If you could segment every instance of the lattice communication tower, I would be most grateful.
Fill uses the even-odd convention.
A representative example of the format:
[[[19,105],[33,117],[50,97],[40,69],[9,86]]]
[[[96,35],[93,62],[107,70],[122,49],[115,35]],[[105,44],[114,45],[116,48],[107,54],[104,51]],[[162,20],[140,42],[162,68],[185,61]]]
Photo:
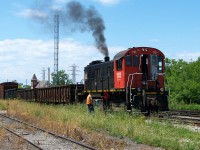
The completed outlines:
[[[54,82],[53,80],[54,84],[58,85],[58,62],[59,58],[58,60],[59,52],[59,16],[56,12],[54,15],[54,73],[56,76],[56,78]]]

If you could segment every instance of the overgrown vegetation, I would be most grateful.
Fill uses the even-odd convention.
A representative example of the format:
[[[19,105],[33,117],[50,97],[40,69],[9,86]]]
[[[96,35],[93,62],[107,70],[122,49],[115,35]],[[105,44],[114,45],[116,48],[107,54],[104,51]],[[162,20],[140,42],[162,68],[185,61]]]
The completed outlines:
[[[195,103],[189,104],[182,102],[184,101],[178,102],[174,100],[170,101],[169,100],[170,108],[170,109],[181,110],[196,110],[200,111],[200,104],[193,104]]]
[[[132,140],[138,143],[143,143],[151,145],[156,146],[162,147],[166,149],[175,149],[179,150],[186,149],[200,149],[200,133],[191,131],[182,127],[174,127],[173,123],[169,122],[161,122],[155,119],[147,121],[143,116],[134,115],[132,116],[123,111],[119,112],[111,112],[106,114],[97,108],[95,108],[95,112],[91,114],[88,113],[86,105],[82,104],[61,106],[42,105],[37,103],[30,103],[22,101],[18,101],[9,101],[8,110],[8,114],[12,115],[16,115],[21,118],[25,120],[41,126],[47,129],[52,130],[60,134],[70,136],[78,140],[84,140],[103,149],[108,149],[112,148],[116,149],[125,146],[123,142],[115,142],[109,139],[109,140],[105,138],[104,134],[108,134],[114,136],[122,138],[127,137]],[[2,105],[2,101],[0,101],[0,105]]]
[[[166,76],[166,88],[170,93],[170,100],[173,101],[172,104],[176,104],[174,103],[181,104],[200,104],[200,74],[199,76],[200,70],[200,56],[197,61],[189,62],[188,62],[181,60],[175,61],[177,60],[171,59],[173,60],[167,59],[166,60],[166,72],[165,70]]]
[[[0,142],[2,140],[5,135],[4,131],[2,127],[0,127]]]
[[[6,110],[8,107],[8,103],[9,105],[8,101],[4,100],[3,99],[0,103],[0,110]]]

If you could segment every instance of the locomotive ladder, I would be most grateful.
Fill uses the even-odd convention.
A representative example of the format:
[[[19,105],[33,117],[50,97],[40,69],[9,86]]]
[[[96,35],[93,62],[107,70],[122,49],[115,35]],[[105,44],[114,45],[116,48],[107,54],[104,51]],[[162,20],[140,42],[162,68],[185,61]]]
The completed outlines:
[[[126,101],[128,105],[130,105],[132,98],[132,93],[131,91],[132,87],[131,89],[133,81],[135,75],[140,74],[144,74],[142,73],[132,73],[134,74],[129,74],[128,76],[128,80],[126,86]],[[130,111],[132,110],[128,110],[126,111]],[[133,99],[134,101],[134,96]]]

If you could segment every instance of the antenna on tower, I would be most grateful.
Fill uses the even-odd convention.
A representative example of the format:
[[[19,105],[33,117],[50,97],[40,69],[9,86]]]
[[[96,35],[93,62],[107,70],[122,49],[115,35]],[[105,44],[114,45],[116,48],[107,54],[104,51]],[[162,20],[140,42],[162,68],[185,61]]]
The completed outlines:
[[[73,84],[76,84],[76,75],[79,75],[75,73],[78,71],[79,71],[81,70],[77,70],[75,69],[79,66],[77,66],[74,64],[71,66],[69,67],[73,67],[71,68],[73,69],[68,71],[72,71],[72,75],[71,73],[72,77]]]
[[[56,76],[56,77],[53,82],[55,85],[58,85],[58,62],[59,46],[59,14],[55,12],[54,17],[54,73]]]

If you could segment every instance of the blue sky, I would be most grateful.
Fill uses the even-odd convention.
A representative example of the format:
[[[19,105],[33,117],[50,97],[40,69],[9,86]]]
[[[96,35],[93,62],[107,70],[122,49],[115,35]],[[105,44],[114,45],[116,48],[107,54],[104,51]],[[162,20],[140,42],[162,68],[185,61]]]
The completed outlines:
[[[105,26],[106,28],[104,32],[109,50],[110,57],[113,58],[116,53],[126,48],[139,46],[154,47],[160,49],[168,58],[179,59],[183,59],[187,61],[196,60],[200,55],[200,14],[200,1],[198,0],[139,0],[79,0],[85,7],[94,6],[104,20]],[[38,9],[37,13],[43,14],[48,7],[64,7],[69,0],[5,0],[0,2],[1,11],[0,16],[1,20],[0,29],[0,66],[1,70],[0,75],[0,82],[16,80],[25,84],[27,78],[29,84],[32,76],[34,72],[40,81],[42,78],[42,70],[50,67],[53,72],[54,59],[53,55],[54,51],[53,40],[53,27],[47,27],[31,18],[33,14],[33,9],[42,8],[40,11]],[[69,75],[71,70],[70,65],[77,64],[79,72],[78,71],[77,81],[83,80],[83,69],[90,61],[98,59],[103,59],[104,56],[94,47],[94,40],[90,32],[78,33],[80,32],[70,32],[66,27],[60,30],[60,42],[59,69],[65,70]]]

